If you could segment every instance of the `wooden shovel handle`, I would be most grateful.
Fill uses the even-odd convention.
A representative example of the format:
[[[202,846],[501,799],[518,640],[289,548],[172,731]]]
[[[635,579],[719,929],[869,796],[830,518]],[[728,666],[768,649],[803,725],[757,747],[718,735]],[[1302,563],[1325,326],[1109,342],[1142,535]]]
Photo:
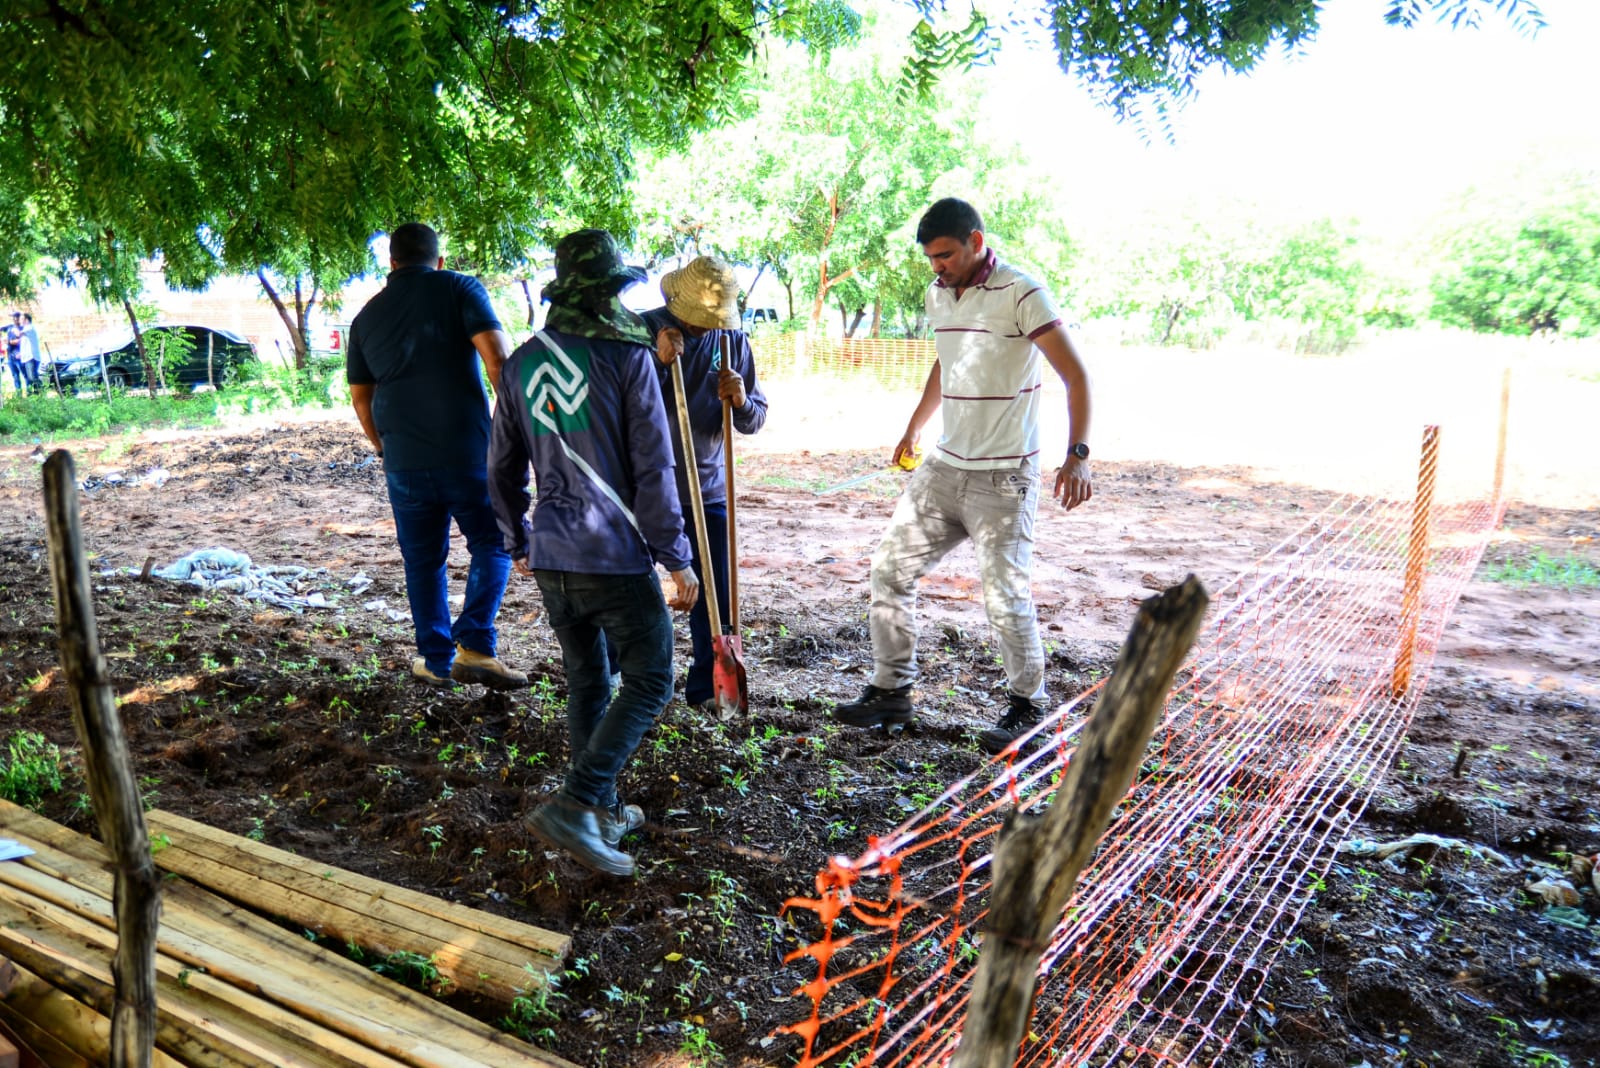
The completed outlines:
[[[672,361],[671,372],[676,402],[682,458],[687,470],[686,479],[695,526],[696,539],[702,564],[701,571],[702,596],[706,604],[712,637],[722,635],[716,594],[714,570],[710,565],[706,549],[708,544],[704,505],[693,441],[680,358]]]
[[[723,448],[726,484],[726,514],[730,628],[734,635],[740,635],[739,609],[735,473],[734,467],[732,409],[731,400],[724,398],[722,402],[723,432]],[[731,340],[725,332],[721,339],[721,368],[731,370]]]

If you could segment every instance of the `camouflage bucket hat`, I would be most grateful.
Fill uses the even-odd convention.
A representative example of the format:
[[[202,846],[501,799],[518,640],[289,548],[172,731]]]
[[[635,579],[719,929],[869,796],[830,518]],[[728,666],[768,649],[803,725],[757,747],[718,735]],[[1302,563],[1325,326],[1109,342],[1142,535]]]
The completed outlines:
[[[645,279],[646,273],[642,268],[628,266],[623,262],[620,250],[612,236],[605,230],[592,228],[576,231],[563,237],[557,244],[555,251],[556,279],[544,287],[543,297],[553,303],[566,303],[578,294],[598,289],[607,289],[618,292]]]
[[[737,300],[738,286],[733,267],[724,261],[701,255],[679,269],[663,276],[660,284],[669,312],[683,323],[700,328],[734,330],[739,329],[741,320]]]
[[[584,337],[615,340],[651,347],[654,340],[643,320],[623,305],[620,296],[622,290],[644,279],[644,269],[623,264],[619,248],[609,233],[599,229],[584,229],[568,235],[558,242],[555,252],[556,279],[543,288],[543,297],[552,305],[545,321],[548,328]]]

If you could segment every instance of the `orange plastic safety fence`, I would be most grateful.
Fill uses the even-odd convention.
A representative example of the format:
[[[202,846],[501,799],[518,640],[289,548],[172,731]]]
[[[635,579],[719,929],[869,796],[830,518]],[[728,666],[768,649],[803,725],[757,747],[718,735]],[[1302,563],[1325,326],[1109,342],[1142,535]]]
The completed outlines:
[[[1079,884],[1043,957],[1032,1025],[1019,1065],[1190,1065],[1211,1063],[1227,1047],[1343,839],[1390,764],[1426,681],[1440,633],[1501,515],[1501,502],[1431,503],[1438,454],[1425,452],[1417,500],[1338,499],[1222,590],[1214,591],[1212,612],[1174,686],[1141,771]],[[1048,803],[1099,688],[1058,709],[1036,731],[1040,745],[1005,753],[853,859],[837,858],[817,877],[817,897],[787,902],[791,922],[813,913],[818,939],[788,958],[815,961],[816,977],[797,992],[809,1000],[807,1017],[786,1028],[805,1042],[799,1064],[931,1065],[946,1062],[959,1042],[986,911],[993,840],[1007,811]],[[1401,663],[1408,664],[1406,686],[1397,685]]]
[[[751,337],[761,375],[767,378],[790,378],[800,375],[824,375],[835,378],[848,378],[854,375],[869,376],[876,384],[889,389],[913,389],[923,386],[935,359],[933,342],[928,340],[882,339],[837,339],[800,333],[758,333]]]

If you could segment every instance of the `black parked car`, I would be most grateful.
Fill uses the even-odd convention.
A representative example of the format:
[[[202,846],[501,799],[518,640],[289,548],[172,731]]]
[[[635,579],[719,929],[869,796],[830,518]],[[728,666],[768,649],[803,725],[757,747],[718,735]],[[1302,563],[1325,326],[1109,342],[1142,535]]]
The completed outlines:
[[[160,351],[171,346],[164,379],[169,388],[201,386],[212,382],[221,387],[236,368],[257,359],[255,345],[229,330],[204,325],[161,323],[143,330],[146,349],[154,363]],[[145,387],[145,373],[131,329],[115,329],[95,336],[40,370],[62,393],[102,387],[102,361],[105,379],[114,388]]]

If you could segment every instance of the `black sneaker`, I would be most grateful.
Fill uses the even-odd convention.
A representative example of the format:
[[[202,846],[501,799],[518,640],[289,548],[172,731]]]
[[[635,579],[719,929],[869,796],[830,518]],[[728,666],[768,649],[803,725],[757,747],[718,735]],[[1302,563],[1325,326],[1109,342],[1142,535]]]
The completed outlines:
[[[831,717],[842,724],[858,727],[870,727],[909,723],[913,717],[910,683],[894,689],[884,689],[868,684],[859,700],[836,706]]]
[[[1043,710],[1029,699],[1013,693],[1008,693],[1009,706],[996,725],[980,734],[978,740],[981,748],[992,754],[999,754],[1024,734],[1033,729],[1040,721]]]

